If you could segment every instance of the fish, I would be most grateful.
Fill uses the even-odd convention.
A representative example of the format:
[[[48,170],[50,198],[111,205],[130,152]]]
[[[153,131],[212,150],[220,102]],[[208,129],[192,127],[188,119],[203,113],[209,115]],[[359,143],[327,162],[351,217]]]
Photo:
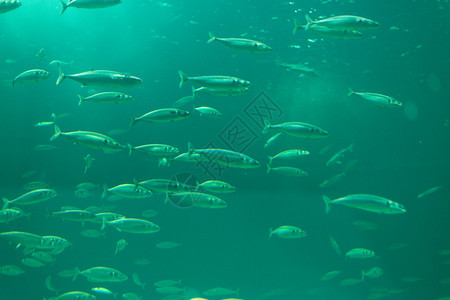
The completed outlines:
[[[223,181],[214,180],[210,180],[204,182],[200,184],[197,181],[197,186],[196,190],[203,190],[208,192],[217,193],[228,193],[235,192],[237,188],[228,183]]]
[[[191,192],[196,190],[196,187],[176,180],[160,179],[149,179],[151,180],[142,181],[137,184],[151,190],[151,191],[155,193],[164,193],[162,194],[170,193]]]
[[[181,245],[175,242],[167,241],[163,241],[165,242],[160,242],[156,244],[156,247],[160,249],[170,249],[181,246]]]
[[[305,76],[316,77],[320,75],[314,70],[314,69],[303,64],[292,64],[283,62],[277,59],[276,62],[277,65],[289,71],[295,72]]]
[[[12,208],[14,209],[4,209],[0,210],[0,223],[8,223],[11,221],[15,220],[24,216],[28,216],[27,217],[31,214],[26,214],[21,210],[17,208]]]
[[[289,149],[291,150],[286,150],[279,153],[273,156],[268,156],[269,161],[269,165],[271,165],[274,159],[275,160],[284,160],[289,159],[302,158],[306,156],[310,155],[310,152],[306,150],[294,149]]]
[[[322,276],[321,276],[320,280],[323,281],[327,281],[335,278],[341,274],[343,272],[339,271],[330,271],[328,272]]]
[[[89,9],[102,8],[113,6],[121,3],[123,1],[119,0],[69,0],[67,3],[62,0],[60,0],[60,2],[62,6],[61,15],[64,13],[67,8],[72,7]]]
[[[41,249],[46,249],[51,251],[48,253],[55,254],[60,254],[67,247],[72,245],[72,243],[64,238],[57,236],[42,236],[41,241]]]
[[[170,145],[160,144],[150,144],[133,147],[131,144],[128,144],[129,151],[129,155],[131,155],[133,151],[137,151],[145,153],[149,155],[158,156],[171,156],[176,155],[180,152],[179,148]]]
[[[67,62],[59,60],[53,60],[48,64],[51,65],[72,65],[73,63],[73,61],[69,62]]]
[[[189,108],[193,107],[195,98],[195,89],[193,89],[193,95],[191,96],[186,96],[179,99],[174,103],[171,106],[171,107],[176,108],[189,107]]]
[[[189,154],[188,152],[184,153],[183,153],[173,158],[174,161],[193,162],[209,161],[208,160],[208,158],[196,153]]]
[[[211,118],[222,118],[223,116],[221,112],[214,108],[210,107],[203,106],[201,107],[197,107],[193,109],[198,112],[200,116],[205,116]]]
[[[77,189],[74,193],[76,197],[83,199],[86,199],[92,197],[92,195],[91,191],[84,189]]]
[[[270,53],[272,50],[272,48],[265,44],[258,41],[248,39],[238,38],[222,38],[216,37],[213,33],[209,32],[210,39],[207,42],[208,44],[216,41],[222,44],[231,49],[237,50],[254,53]]]
[[[147,209],[149,210],[146,210],[142,212],[142,216],[147,218],[156,217],[154,216],[158,215],[158,211],[151,209]]]
[[[195,192],[185,192],[183,193],[167,194],[165,201],[166,204],[170,198],[171,202],[178,206],[185,207],[189,207],[193,206],[203,208],[209,208],[214,209],[227,207],[227,203],[223,200],[218,197],[211,195],[203,193]]]
[[[143,199],[151,197],[153,194],[151,191],[144,186],[139,184],[123,184],[110,188],[109,189],[105,183],[104,187],[104,191],[102,195],[102,199],[106,197],[108,193],[112,193],[121,196],[125,198],[136,199]]]
[[[103,267],[99,266],[100,267],[94,267],[81,271],[77,268],[75,268],[76,272],[72,280],[74,282],[79,275],[85,276],[90,282],[122,282],[128,280],[128,276],[116,269],[111,268],[107,267]]]
[[[2,274],[12,276],[16,276],[25,273],[25,272],[21,267],[14,265],[4,265],[0,266],[0,274]]]
[[[45,265],[42,261],[39,260],[34,258],[26,257],[21,260],[21,263],[27,266],[35,268],[42,267]]]
[[[47,263],[50,263],[55,261],[55,259],[50,253],[42,251],[35,251],[31,253],[31,255],[32,257],[40,260]]]
[[[46,277],[45,281],[45,285],[48,290],[53,292],[57,294],[59,293],[59,291],[53,287],[52,283],[51,282],[51,275],[50,275]]]
[[[133,280],[136,285],[141,286],[143,290],[145,290],[145,286],[146,284],[141,281],[137,273],[133,273],[132,276]]]
[[[306,16],[307,23],[305,27],[305,31],[307,31],[314,25],[324,26],[330,28],[334,29],[351,30],[365,30],[378,28],[380,24],[378,22],[365,18],[357,16],[347,15],[341,15],[314,21],[307,15]]]
[[[362,270],[361,272],[362,276],[362,280],[363,280],[367,277],[374,279],[379,279],[384,273],[383,269],[379,267],[374,267],[366,271]]]
[[[325,180],[319,184],[319,188],[326,188],[330,186],[334,185],[340,181],[342,180],[342,178],[347,174],[343,172],[341,173],[339,173]]]
[[[92,238],[105,237],[105,233],[94,229],[88,229],[81,231],[81,233],[80,234],[85,237]]]
[[[308,31],[316,35],[327,38],[336,39],[360,39],[364,36],[360,31],[356,30],[348,29],[339,29],[331,28],[316,24],[314,24],[309,27]],[[294,28],[292,32],[294,36],[300,29],[304,29],[307,27],[301,24],[297,19],[294,19]]]
[[[170,122],[182,120],[186,119],[190,117],[190,112],[185,110],[174,108],[162,108],[164,109],[159,109],[151,111],[141,116],[136,118],[132,118],[132,123],[131,121],[130,127],[134,126],[137,122],[142,121],[153,123]]]
[[[403,106],[402,102],[399,101],[389,96],[388,96],[381,94],[376,93],[360,92],[354,92],[350,87],[349,89],[348,96],[350,96],[354,95],[366,101],[382,107],[393,108],[399,108]]]
[[[188,143],[188,154],[198,154],[202,156],[210,161],[212,161],[220,165],[232,168],[242,168],[246,169],[251,168],[256,168],[260,165],[258,161],[244,154],[237,152],[229,150],[216,148],[198,149],[194,149],[191,143]]]
[[[98,294],[106,295],[111,296],[115,298],[116,298],[116,296],[113,292],[106,288],[102,287],[95,287],[91,288],[91,291]]]
[[[55,122],[53,121],[41,121],[43,122],[39,122],[34,125],[34,127],[42,127],[51,126],[55,124]]]
[[[378,225],[372,222],[363,220],[356,220],[352,222],[352,224],[359,228],[357,229],[364,230],[376,230],[379,228]]]
[[[402,214],[407,212],[404,206],[391,200],[379,196],[368,194],[352,194],[333,200],[332,200],[326,196],[322,196],[326,206],[326,213],[328,214],[330,210],[332,205],[338,204],[371,212],[382,214]]]
[[[186,81],[190,81],[194,84],[203,87],[207,87],[207,88],[227,90],[229,89],[233,90],[239,88],[243,88],[248,87],[252,84],[249,81],[235,77],[227,76],[207,76],[193,77],[189,77],[181,71],[179,71],[180,81],[179,87],[182,87]]]
[[[99,184],[97,184],[89,182],[84,182],[76,185],[76,188],[79,189],[90,190],[94,190],[99,188]]]
[[[284,133],[284,134],[300,138],[323,138],[328,136],[328,132],[314,125],[309,124],[300,122],[291,122],[283,123],[275,125],[272,125],[268,119],[264,119],[265,126],[262,133],[266,133],[270,129],[272,129]]]
[[[202,292],[202,295],[208,297],[218,297],[220,296],[239,295],[239,290],[233,290],[226,288],[221,287],[217,287],[215,288],[209,289]]]
[[[96,218],[96,215],[88,211],[84,210],[62,210],[64,211],[50,212],[49,211],[49,216],[54,216],[62,218],[64,220],[81,221],[83,224],[85,220],[92,219]]]
[[[88,154],[83,158],[85,162],[85,165],[84,174],[86,174],[87,170],[91,167],[93,162],[95,159],[94,157],[89,154]]]
[[[75,269],[67,269],[63,270],[59,272],[58,271],[58,276],[61,277],[66,278],[70,277],[74,277],[77,272],[77,270]]]
[[[36,55],[37,58],[38,56],[41,62],[42,62],[42,61],[45,57],[46,56],[45,49],[41,48]]]
[[[122,219],[111,221],[107,223],[111,225],[116,228],[119,232],[123,232],[139,234],[148,234],[157,232],[161,229],[159,226],[149,221],[140,219],[132,218],[122,218]]]
[[[115,255],[117,255],[117,253],[121,252],[128,244],[127,240],[121,239],[117,241],[116,246]]]
[[[342,164],[341,160],[344,156],[346,152],[352,152],[354,144],[352,142],[352,144],[345,148],[340,150],[336,153],[327,161],[326,166],[328,167],[337,164]]]
[[[39,82],[48,78],[49,78],[50,74],[50,73],[45,70],[39,69],[33,69],[24,72],[18,75],[13,79],[12,84],[14,86],[16,82],[26,83],[33,82]]]
[[[160,294],[167,295],[171,295],[180,294],[184,292],[185,292],[186,289],[185,288],[181,288],[174,286],[162,286],[164,287],[160,287],[156,288],[156,292]]]
[[[357,259],[366,259],[375,257],[375,252],[371,250],[363,248],[355,248],[350,250],[345,254],[346,258]]]
[[[265,142],[264,147],[265,149],[268,148],[273,145],[275,141],[279,139],[279,137],[284,133],[280,132],[278,133],[277,133],[273,136],[271,137]]]
[[[303,177],[309,176],[309,174],[305,171],[301,169],[293,167],[286,166],[276,167],[274,168],[267,164],[267,173],[273,172],[288,176]]]
[[[15,9],[19,8],[22,4],[19,0],[0,0],[0,14],[8,12]]]
[[[2,199],[4,203],[3,209],[5,209],[9,207],[7,206],[14,205],[28,205],[35,204],[41,202],[43,202],[56,197],[57,195],[56,191],[52,189],[38,189],[26,193],[12,200],[8,200],[7,198],[2,198]]]
[[[215,96],[239,96],[248,94],[249,88],[248,86],[242,87],[232,88],[228,88],[224,89],[218,88],[204,87],[202,86],[193,90],[194,94],[194,95],[199,93],[204,94]]]
[[[437,186],[430,188],[421,193],[416,197],[420,199],[421,199],[434,193],[440,190],[441,188],[441,186]]]
[[[41,189],[48,189],[50,188],[50,184],[44,182],[36,181],[32,181],[34,182],[29,182],[23,186],[23,189],[27,191],[29,191]]]
[[[269,238],[271,238],[274,234],[281,238],[287,239],[302,238],[306,236],[306,232],[301,229],[297,227],[288,225],[284,225],[279,227],[274,230],[271,227],[269,230]]]
[[[133,97],[119,92],[101,92],[103,93],[98,93],[87,97],[83,97],[80,95],[78,95],[79,99],[79,105],[80,107],[82,103],[87,102],[106,104],[115,103],[113,104],[122,103],[127,103],[133,100]]]
[[[127,292],[122,294],[122,298],[125,300],[141,300],[142,298],[142,297],[136,294],[131,292]]]
[[[47,145],[41,144],[43,145],[37,145],[33,147],[34,150],[39,151],[48,151],[52,150],[57,149],[57,147],[53,145]]]
[[[155,288],[156,287],[162,287],[169,286],[180,285],[182,284],[181,280],[161,280],[154,283]]]
[[[330,243],[334,251],[340,256],[342,254],[339,246],[336,241],[333,237],[333,236],[330,235],[329,237]]]
[[[84,131],[62,132],[59,127],[60,126],[55,125],[55,131],[54,135],[50,139],[50,141],[53,141],[60,136],[66,137],[71,140],[76,144],[95,149],[101,150],[107,153],[112,153],[121,151],[127,147],[120,144],[112,138],[102,134],[94,132]]]
[[[0,233],[0,237],[1,237],[18,246],[22,246],[32,248],[37,248],[35,249],[41,248],[42,244],[42,237],[38,235],[30,233],[17,231],[12,231],[8,232],[4,232]]]
[[[80,83],[84,86],[90,85],[99,86],[103,86],[117,88],[128,88],[133,87],[142,83],[142,79],[138,77],[115,71],[103,70],[95,70],[83,72],[81,73],[68,75],[64,73],[60,65],[58,64],[59,75],[55,85],[60,85],[62,81],[67,78],[76,81]]]

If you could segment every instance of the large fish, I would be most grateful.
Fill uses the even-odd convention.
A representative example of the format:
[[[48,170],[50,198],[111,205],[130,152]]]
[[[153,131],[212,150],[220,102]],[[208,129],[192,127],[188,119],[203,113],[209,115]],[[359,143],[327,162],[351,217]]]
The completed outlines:
[[[34,70],[29,70],[22,73],[18,75],[13,79],[12,84],[14,87],[15,82],[20,82],[24,83],[33,82],[38,82],[43,80],[49,78],[49,72],[39,69],[32,69]]]
[[[121,3],[121,0],[71,0],[67,2],[67,3],[62,0],[60,0],[62,7],[61,14],[63,14],[67,8],[71,7],[82,8],[90,9],[99,8],[103,8],[113,6],[118,4]]]
[[[64,73],[60,65],[58,63],[59,72],[59,76],[55,85],[59,85],[63,80],[67,78],[71,79],[80,83],[84,86],[88,85],[103,86],[118,88],[123,88],[132,87],[142,83],[142,79],[138,78],[138,77],[119,72],[106,70],[94,70],[70,75],[64,74]]]
[[[326,213],[329,213],[331,206],[337,204],[359,209],[371,212],[382,214],[399,214],[406,213],[406,210],[404,206],[391,200],[379,196],[368,194],[352,194],[333,200],[323,195],[323,199],[326,205]]]
[[[0,14],[3,13],[13,10],[21,6],[23,4],[18,0],[0,0]]]

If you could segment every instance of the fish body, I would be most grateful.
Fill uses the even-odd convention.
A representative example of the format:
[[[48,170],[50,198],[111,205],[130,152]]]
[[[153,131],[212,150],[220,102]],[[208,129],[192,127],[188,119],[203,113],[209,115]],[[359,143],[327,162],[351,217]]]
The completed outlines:
[[[156,288],[156,292],[160,294],[167,295],[171,295],[180,294],[184,292],[185,290],[185,288],[181,288],[174,286],[162,286],[164,287],[160,287]]]
[[[316,77],[319,76],[317,72],[312,68],[309,67],[302,64],[291,64],[279,61],[278,59],[277,61],[277,65],[289,71],[295,72],[301,74],[299,75],[304,75],[312,77]]]
[[[196,89],[194,89],[194,94],[201,93],[214,96],[236,96],[245,95],[248,93],[249,87],[245,87],[229,88],[225,89],[217,88],[204,87],[200,87]]]
[[[181,280],[161,280],[154,283],[155,288],[156,287],[161,287],[170,286],[181,285]]]
[[[192,206],[204,208],[209,208],[214,209],[219,208],[223,208],[227,207],[227,203],[218,197],[211,195],[203,193],[195,192],[187,192],[185,193],[181,193],[171,194],[170,197],[172,202],[183,207],[188,207]],[[168,200],[166,197],[166,203]]]
[[[4,209],[0,210],[0,223],[7,223],[11,221],[15,220],[23,216],[27,215],[22,210],[16,209]]]
[[[38,248],[41,246],[42,242],[42,237],[38,235],[25,232],[16,231],[12,231],[10,232],[6,232],[0,233],[0,237],[4,238],[10,242],[18,245],[22,245],[26,247],[34,248]]]
[[[206,43],[210,43],[216,41],[224,45],[229,48],[242,51],[254,53],[269,53],[273,50],[269,46],[262,43],[258,41],[248,39],[238,38],[220,38],[209,32],[210,38]]]
[[[55,259],[52,255],[47,252],[41,251],[35,251],[31,253],[31,255],[32,257],[40,260],[47,263],[54,262],[55,260]]]
[[[310,152],[306,150],[294,149],[289,149],[291,150],[286,150],[279,153],[273,156],[269,156],[269,164],[270,166],[273,161],[274,160],[284,160],[289,159],[302,158],[309,155],[311,153]]]
[[[34,70],[29,70],[22,73],[17,76],[13,79],[12,84],[14,86],[16,82],[26,83],[33,82],[38,82],[43,80],[49,78],[50,74],[47,71],[39,69],[32,69]]]
[[[265,142],[264,147],[264,148],[268,148],[274,144],[277,139],[278,141],[279,137],[284,133],[280,132],[278,133],[277,133],[271,137]]]
[[[186,81],[190,81],[194,84],[199,86],[213,89],[232,90],[248,87],[252,84],[248,81],[236,77],[226,76],[209,76],[189,77],[181,71],[179,71],[179,75],[181,80],[180,83],[180,89]]]
[[[141,300],[142,298],[142,297],[136,294],[131,292],[127,292],[122,294],[122,298],[125,300]]]
[[[271,129],[278,131],[291,136],[302,138],[322,138],[328,136],[328,132],[314,125],[309,124],[300,122],[288,122],[275,125],[270,124],[270,122],[265,118],[265,126],[262,133],[264,133]]]
[[[39,260],[34,258],[26,257],[21,260],[21,263],[27,266],[35,268],[42,267],[45,265],[44,263]]]
[[[327,179],[320,183],[319,187],[321,188],[325,188],[333,185],[339,182],[346,174],[343,172],[338,174],[337,174]]]
[[[350,250],[345,254],[346,258],[357,259],[364,259],[371,258],[375,257],[375,252],[371,250],[363,248],[355,248]]]
[[[437,186],[430,188],[423,192],[418,195],[417,198],[421,199],[434,193],[440,190],[441,188],[441,186]]]
[[[118,220],[110,221],[109,224],[116,228],[119,232],[123,232],[139,234],[146,234],[158,232],[161,228],[159,226],[149,221],[140,219],[130,218],[123,218]]]
[[[129,278],[125,274],[116,269],[105,267],[95,267],[81,271],[78,268],[76,274],[73,279],[74,282],[78,275],[82,275],[86,277],[90,282],[122,282],[127,280]]]
[[[362,33],[357,30],[347,29],[339,29],[331,28],[317,24],[312,24],[308,30],[312,33],[319,36],[326,38],[337,39],[359,39],[363,37]],[[304,29],[307,27],[302,25],[297,19],[294,19],[294,24],[293,34],[296,34],[300,29]]]
[[[167,241],[163,241],[165,242],[160,242],[156,244],[156,247],[160,249],[170,249],[181,246],[181,245],[175,242]]]
[[[60,295],[55,298],[51,298],[48,300],[95,300],[96,298],[95,296],[81,291],[71,291]]]
[[[32,181],[34,182],[29,182],[24,185],[23,188],[23,189],[27,191],[31,191],[41,189],[48,189],[50,188],[50,184],[44,182],[36,181]]]
[[[331,166],[337,164],[341,164],[342,162],[340,161],[344,156],[346,152],[351,151],[352,153],[354,144],[352,143],[351,145],[343,149],[342,149],[336,153],[327,161],[326,166]]]
[[[269,238],[273,237],[272,236],[272,235],[276,235],[281,238],[288,239],[292,239],[305,237],[306,236],[306,232],[305,232],[301,229],[297,227],[288,225],[284,225],[286,226],[281,226],[277,228],[274,230],[270,227],[269,234]]]
[[[16,9],[22,5],[22,3],[18,0],[0,0],[0,14],[3,13]]]
[[[403,103],[399,101],[389,96],[388,96],[381,94],[376,93],[360,92],[355,92],[350,89],[349,90],[348,96],[350,96],[354,95],[366,101],[382,107],[393,108],[397,108],[402,107]]]
[[[145,153],[149,155],[158,156],[170,156],[177,155],[179,152],[179,148],[170,145],[160,144],[150,144],[138,146],[134,147],[129,144],[128,146],[130,150],[129,152],[130,156],[133,151],[137,151]]]
[[[132,122],[130,126],[134,126],[136,122],[140,121],[160,123],[163,122],[171,122],[185,119],[190,117],[190,112],[185,110],[174,108],[165,108],[161,109],[158,109],[147,113],[137,118],[133,118]]]
[[[339,15],[341,16],[336,16],[319,20],[314,21],[308,16],[306,16],[307,21],[307,25],[305,27],[306,31],[310,29],[313,25],[317,25],[326,27],[334,29],[347,30],[363,30],[374,29],[379,27],[379,23],[369,19],[357,16],[347,15]]]
[[[160,179],[151,179],[145,181],[139,182],[139,185],[149,189],[153,192],[156,193],[172,193],[189,192],[194,191],[196,187],[185,183],[174,180]]]
[[[80,83],[84,86],[90,85],[99,86],[103,86],[117,88],[127,88],[132,87],[138,85],[142,83],[142,79],[135,76],[128,75],[124,73],[114,71],[104,70],[94,70],[70,75],[64,74],[60,65],[58,65],[59,71],[59,76],[55,85],[59,85],[64,79],[68,78],[72,80],[76,81]]]
[[[84,174],[86,174],[87,170],[92,166],[93,162],[95,159],[94,157],[89,154],[88,154],[84,157],[85,165]]]
[[[102,197],[102,198],[106,198],[107,193],[112,193],[121,196],[125,198],[136,199],[143,199],[151,197],[153,193],[148,189],[138,184],[122,184],[108,189],[106,185],[104,187],[104,191]]]
[[[251,168],[255,168],[259,167],[259,162],[256,160],[244,154],[230,150],[214,148],[200,149],[193,149],[192,145],[189,143],[188,147],[189,149],[188,154],[198,154],[202,156],[209,161],[212,161],[224,166],[232,168],[242,168],[246,169]]]
[[[215,180],[209,180],[197,185],[197,189],[202,190],[204,190],[208,192],[217,193],[228,193],[235,192],[236,188],[230,184],[226,182]]]
[[[270,165],[267,165],[267,173],[273,172],[288,176],[303,177],[309,176],[309,174],[305,171],[298,168],[285,166],[272,168]]]
[[[117,241],[116,246],[115,255],[117,255],[117,253],[121,252],[128,244],[127,240],[121,239]]]
[[[335,278],[341,274],[343,272],[339,271],[332,271],[328,272],[321,277],[320,280],[325,281],[327,281]]]
[[[208,158],[205,157],[197,153],[191,153],[193,154],[186,153],[182,153],[174,158],[173,160],[175,161],[192,162],[208,161]]]
[[[329,199],[327,196],[323,196],[323,199],[326,205],[326,213],[328,213],[332,205],[338,204],[371,212],[382,214],[399,214],[406,213],[404,206],[391,200],[379,196],[368,194],[352,194],[333,200]]]
[[[57,236],[43,236],[41,239],[41,249],[45,249],[50,250],[49,253],[52,254],[60,254],[67,247],[71,245],[72,245],[72,243],[64,238]]]
[[[67,8],[72,7],[89,9],[102,8],[113,6],[121,3],[121,0],[69,0],[67,3],[62,0],[60,0],[60,2],[62,6],[61,15],[64,13]]]
[[[22,195],[15,199],[11,200],[4,198],[3,199],[4,204],[3,209],[5,209],[10,205],[28,205],[37,203],[45,201],[53,198],[57,196],[56,192],[54,190],[50,189],[37,189],[39,190],[34,190]]]
[[[0,274],[2,274],[12,276],[16,276],[24,273],[25,272],[21,267],[13,265],[2,265],[4,266],[0,266]]]
[[[129,102],[133,100],[133,97],[119,92],[101,92],[103,93],[98,93],[87,97],[83,97],[80,95],[78,95],[79,99],[79,105],[80,105],[85,102],[104,103],[125,103]]]
[[[142,282],[138,274],[137,273],[133,273],[132,275],[133,281],[136,285],[141,286],[145,291],[145,286],[146,284]]]
[[[65,220],[80,221],[82,221],[96,218],[96,215],[88,211],[84,210],[62,210],[64,211],[52,212],[49,215],[59,217]]]
[[[384,273],[383,269],[379,267],[374,267],[367,271],[362,270],[362,280],[364,280],[366,276],[367,277],[374,279],[379,279]]]
[[[102,134],[94,132],[84,131],[65,132],[61,132],[60,128],[55,124],[55,134],[51,137],[50,142],[61,136],[65,137],[71,140],[76,144],[95,149],[101,150],[107,153],[119,152],[127,147],[120,144],[112,138]]]
[[[222,113],[216,109],[211,107],[201,106],[203,107],[198,107],[194,108],[200,115],[201,116],[205,116],[211,118],[222,118]]]

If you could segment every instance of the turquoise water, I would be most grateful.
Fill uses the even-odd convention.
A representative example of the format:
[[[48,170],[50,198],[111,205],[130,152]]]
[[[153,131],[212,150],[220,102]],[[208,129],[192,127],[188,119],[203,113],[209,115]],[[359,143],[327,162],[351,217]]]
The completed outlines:
[[[2,173],[0,195],[11,200],[25,193],[24,184],[35,181],[46,182],[58,192],[57,197],[44,202],[20,207],[31,216],[0,224],[0,232],[18,231],[63,237],[72,243],[53,262],[37,269],[23,265],[24,249],[1,239],[0,265],[18,265],[26,272],[17,276],[0,275],[0,299],[39,299],[58,296],[44,285],[48,275],[59,294],[71,291],[85,291],[105,300],[113,296],[92,293],[91,288],[101,286],[119,295],[132,291],[144,299],[238,298],[245,299],[435,299],[450,296],[448,255],[442,250],[450,249],[448,236],[449,158],[449,1],[306,1],[296,2],[260,1],[158,1],[129,0],[112,7],[95,9],[69,8],[61,15],[59,1],[25,0],[18,9],[0,15],[0,110]],[[216,147],[244,153],[261,162],[256,169],[218,168],[218,164],[173,162],[170,167],[158,167],[158,159],[138,152],[128,155],[128,150],[112,154],[74,144],[62,136],[49,143],[54,126],[34,127],[37,122],[52,121],[52,113],[63,132],[82,130],[107,134],[123,145],[170,144],[187,153],[189,141],[196,148]],[[148,199],[122,199],[112,202],[102,198],[102,187],[158,178],[186,180],[193,184],[212,179],[228,182],[238,188],[235,193],[215,194],[229,204],[224,209],[182,208],[170,201],[164,205],[165,195],[157,194]],[[179,69],[190,76],[227,75],[249,80],[252,84],[247,95],[227,97],[196,94],[195,106],[212,106],[224,115],[221,119],[209,119],[188,108],[192,115],[187,120],[165,123],[140,122],[130,128],[131,119],[153,110],[170,106],[180,98],[191,95],[191,83],[179,88]],[[107,225],[104,237],[86,238],[79,233],[86,229],[101,230],[101,224],[75,222],[46,216],[67,206],[82,208],[99,207],[98,211],[113,211],[129,217],[148,219],[161,227],[159,232],[143,235],[120,232]],[[354,40],[326,39],[302,30],[292,36],[294,17],[304,25],[306,13],[315,19],[348,14],[369,18],[381,23],[378,29],[363,31],[363,38]],[[48,64],[55,59],[69,63],[61,67],[67,75],[96,69],[122,72],[143,78],[142,84],[126,89],[85,86],[67,78],[57,87],[58,67]],[[384,215],[336,205],[327,216],[322,194],[334,198],[357,193],[376,194],[404,204],[407,214]],[[275,124],[298,121],[316,125],[329,133],[327,138],[313,139],[282,136],[265,150],[264,143],[277,132],[262,133],[264,118]],[[128,275],[128,280],[120,283],[91,283],[81,276],[74,280],[57,275],[64,270],[77,268],[84,270],[97,266],[115,268]],[[267,156],[295,148],[309,150],[310,156],[297,161],[274,162],[274,166],[292,166],[309,172],[307,177],[291,177],[266,171]],[[216,42],[206,44],[210,31],[219,37],[241,37],[262,42],[273,48],[269,54],[246,53],[227,48]],[[402,108],[383,108],[347,95],[349,87],[358,92],[372,92],[388,95],[403,103]],[[120,91],[132,96],[135,100],[122,104],[79,103],[78,95],[87,96],[104,91]],[[51,77],[36,83],[17,83],[12,88],[11,79],[29,69],[46,69]],[[299,239],[269,238],[269,230],[284,225],[298,226],[308,235]],[[184,293],[170,298],[157,292],[153,283],[164,279],[180,280]],[[319,76],[302,76],[277,66],[277,59],[290,64],[305,64],[316,71]],[[379,279],[367,278],[353,286],[342,286],[342,281],[350,278],[361,279],[361,271],[380,266],[385,273]],[[377,257],[361,260],[345,259],[345,253],[354,247],[374,250]],[[239,290],[239,296],[203,297],[202,291],[217,287]],[[75,196],[76,184],[91,182],[99,185],[86,200]],[[340,165],[325,166],[331,156],[353,143],[353,151],[345,154]],[[345,170],[345,176],[335,184],[323,189],[318,184]],[[176,242],[180,245],[171,249],[157,249],[156,244],[164,241]],[[320,280],[321,276],[332,270],[342,271],[339,276],[328,281]],[[116,243],[120,238],[129,242],[124,250],[115,255]],[[86,173],[84,158],[88,153],[96,159]],[[133,272],[147,285],[144,290],[133,282]],[[420,198],[416,196],[432,187],[441,187],[438,191]],[[373,230],[355,226],[355,221],[368,221]],[[342,253],[338,254],[330,245],[330,235],[335,239]],[[149,209],[157,211],[157,216],[143,217],[142,212]],[[52,150],[35,150],[36,145],[53,145]],[[136,264],[136,259],[147,259],[147,264]],[[39,50],[44,49],[44,57],[38,57]]]

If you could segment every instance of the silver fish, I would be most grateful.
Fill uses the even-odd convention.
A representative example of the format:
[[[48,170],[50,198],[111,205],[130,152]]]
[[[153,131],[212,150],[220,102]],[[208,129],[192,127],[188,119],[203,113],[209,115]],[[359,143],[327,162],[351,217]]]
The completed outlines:
[[[38,82],[43,80],[49,78],[49,72],[39,69],[32,69],[34,70],[29,70],[22,73],[17,76],[13,79],[12,84],[14,87],[15,82],[27,83],[30,82]]]
[[[233,49],[243,51],[254,53],[269,53],[273,50],[269,46],[258,41],[248,39],[238,38],[220,38],[216,37],[213,33],[209,32],[210,38],[206,43],[210,43],[216,41],[223,44],[227,47]]]
[[[399,214],[406,213],[406,210],[403,205],[400,204],[393,201],[379,196],[367,194],[352,194],[333,200],[323,195],[323,199],[326,205],[326,213],[329,213],[331,206],[337,204],[359,209],[372,212],[383,214]]]
[[[70,7],[83,8],[89,9],[102,8],[113,6],[121,3],[121,0],[70,0],[67,3],[62,0],[60,0],[60,2],[62,6],[61,15],[65,12],[66,9]]]
[[[399,101],[389,96],[388,96],[381,94],[376,93],[360,92],[354,92],[353,90],[349,89],[348,97],[349,96],[355,95],[362,99],[366,101],[382,107],[393,107],[395,108],[402,107],[403,104]]]
[[[22,5],[22,3],[18,0],[0,0],[0,14],[3,13],[16,9]]]
[[[127,280],[129,278],[125,274],[115,269],[107,267],[95,267],[81,271],[76,267],[76,273],[72,280],[73,281],[80,275],[84,276],[91,282],[122,282]]]
[[[80,95],[78,95],[79,99],[79,105],[80,105],[85,102],[104,103],[125,103],[129,102],[133,100],[133,97],[119,92],[101,92],[103,93],[98,93],[87,97],[83,97]]]
[[[193,83],[202,87],[217,89],[233,89],[249,87],[252,84],[248,81],[236,77],[226,76],[207,76],[193,77],[189,77],[181,71],[179,71],[180,80],[180,89],[186,81],[192,81]]]
[[[314,125],[298,122],[290,122],[274,125],[271,124],[269,120],[265,119],[265,126],[263,130],[263,133],[267,132],[270,129],[272,129],[283,133],[289,135],[296,137],[303,138],[322,138],[328,136],[328,132]]]
[[[57,196],[56,192],[54,190],[50,189],[37,189],[39,190],[34,190],[22,195],[17,198],[12,200],[8,200],[7,198],[3,198],[4,205],[2,209],[6,209],[9,205],[13,204],[14,205],[28,205],[37,203],[45,201],[53,198]]]
[[[185,119],[190,116],[190,113],[191,112],[175,108],[164,108],[162,109],[158,109],[147,113],[137,118],[133,118],[130,127],[135,125],[137,121],[156,122],[171,122]]]
[[[379,23],[369,19],[357,16],[347,15],[339,15],[341,16],[336,16],[319,20],[314,21],[308,16],[306,16],[307,24],[305,27],[306,32],[314,25],[318,25],[323,26],[334,29],[360,30],[374,29],[379,27]]]
[[[322,37],[334,39],[360,39],[363,37],[362,33],[357,30],[345,29],[339,29],[331,28],[317,24],[312,24],[308,30],[314,34]],[[307,27],[301,24],[297,19],[294,19],[294,24],[293,34],[296,34],[300,29],[304,29]]]
[[[140,219],[130,218],[124,218],[108,222],[111,225],[116,228],[119,232],[123,232],[139,234],[146,234],[158,232],[161,228],[159,226],[149,221]]]

